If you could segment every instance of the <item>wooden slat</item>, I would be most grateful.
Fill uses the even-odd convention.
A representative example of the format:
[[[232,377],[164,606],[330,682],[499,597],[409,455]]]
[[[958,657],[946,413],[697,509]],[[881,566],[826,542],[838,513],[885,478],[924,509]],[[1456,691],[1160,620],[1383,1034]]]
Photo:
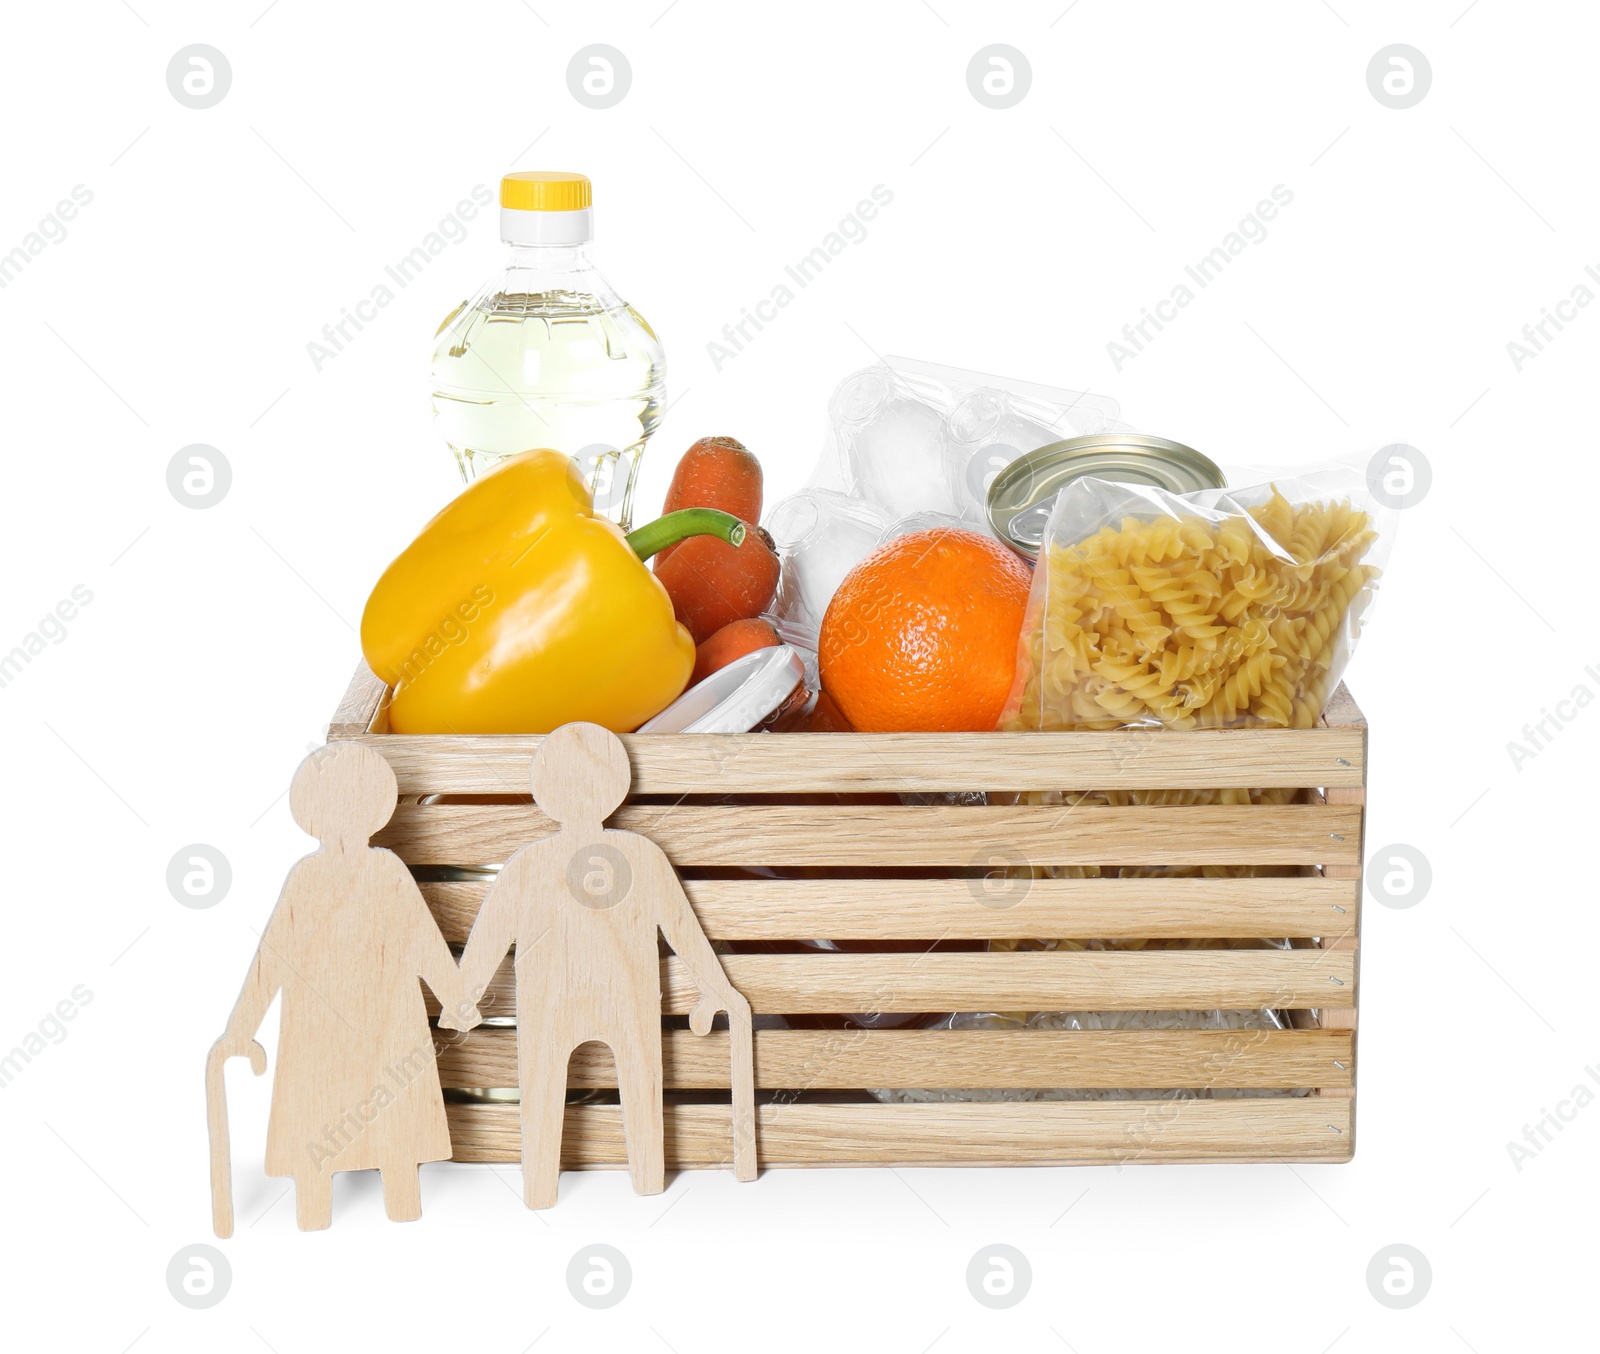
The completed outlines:
[[[1297,787],[1360,784],[1360,736],[1356,731],[1325,728],[1305,730],[1120,731],[1099,733],[626,735],[637,794],[1018,790]],[[541,739],[532,735],[419,736],[375,734],[362,739],[392,762],[402,793],[527,793],[530,760]]]
[[[1330,864],[1322,872],[1325,876],[1351,882],[1359,895],[1362,888],[1365,857],[1365,820],[1364,813],[1368,739],[1367,721],[1345,685],[1341,684],[1323,712],[1321,723],[1326,727],[1352,730],[1360,733],[1362,741],[1359,763],[1362,769],[1361,786],[1355,787],[1329,784],[1326,788],[1325,802],[1363,807],[1363,821],[1355,863]],[[1358,1012],[1353,998],[1349,1007],[1324,1007],[1316,1013],[1321,1028],[1350,1032],[1352,1039],[1352,1056],[1356,1051]],[[1318,1094],[1334,1103],[1341,1101],[1350,1106],[1349,1135],[1352,1154],[1355,1146],[1356,1123],[1354,1110],[1356,1087],[1354,1076],[1348,1088],[1328,1088]],[[1326,948],[1359,951],[1360,922],[1358,915],[1347,934],[1323,940]]]
[[[349,685],[330,721],[326,735],[328,741],[346,741],[364,737],[387,691],[386,685],[371,672],[363,660],[358,663]]]
[[[1348,1031],[1352,1038],[1352,1054],[1358,1021],[1356,1002],[1353,996],[1347,1004],[1325,1006],[1319,1013],[1321,1027],[1332,1030]],[[1359,893],[1363,883],[1364,855],[1364,818],[1363,830],[1358,839],[1361,845],[1356,862],[1325,867],[1325,874],[1342,882],[1352,884]],[[1349,952],[1355,965],[1359,965],[1359,917],[1346,934],[1328,938],[1324,943],[1328,950]],[[1331,788],[1327,792],[1330,802],[1359,807],[1364,805],[1365,789]],[[1348,1088],[1329,1091],[1331,1095],[1352,1098],[1356,1095],[1354,1079]],[[1354,1122],[1352,1113],[1352,1136],[1354,1132]]]
[[[1332,1001],[1354,1003],[1355,951],[1254,949],[1250,950],[1097,951],[1004,953],[822,953],[790,955],[722,955],[721,963],[730,981],[761,1014],[916,1013],[963,1011],[1132,1010],[1320,1008]],[[687,1015],[700,996],[679,959],[663,959],[663,1012]],[[508,1015],[516,1010],[510,961],[499,968],[479,1005],[485,1015]],[[430,997],[429,1014],[438,1012]]]
[[[1329,699],[1320,719],[1322,727],[1342,729],[1357,729],[1365,733],[1367,722],[1364,714],[1345,685],[1341,683]],[[1366,746],[1364,736],[1361,749],[1363,755],[1360,764],[1364,766]],[[1340,781],[1325,783],[1330,786],[1349,783]]]
[[[756,1086],[767,1090],[792,1090],[885,1087],[1198,1089],[1204,1087],[1259,1088],[1341,1087],[1350,1085],[1351,1035],[1341,1032],[1261,1030],[1068,1031],[1040,1030],[760,1030],[754,1035]],[[517,1083],[516,1030],[478,1029],[441,1050],[438,1070],[446,1088],[516,1087]],[[665,1085],[670,1089],[728,1089],[730,1082],[728,1035],[720,1030],[702,1038],[684,1029],[664,1034]],[[567,1079],[572,1088],[615,1088],[617,1075],[610,1052],[599,1044],[585,1044],[573,1055]]]
[[[1006,879],[685,880],[684,885],[703,928],[711,939],[743,940],[827,938],[835,940],[908,939],[973,940],[1028,937],[1132,939],[1171,938],[1294,937],[1341,934],[1353,928],[1360,898],[1355,883],[1314,877],[1269,878]],[[420,887],[448,942],[463,945],[489,885],[487,881],[422,883]]]
[[[612,827],[643,833],[664,848],[676,866],[934,866],[993,868],[1009,864],[1174,865],[1237,864],[1274,865],[1358,863],[1360,807],[1322,805],[1165,807],[777,805],[709,806],[626,806],[609,819]],[[516,848],[550,833],[554,825],[533,807],[521,805],[402,805],[373,842],[397,851],[409,864],[475,864],[503,862]]]
[[[1336,1162],[1350,1159],[1350,1102],[1311,1096],[1264,1099],[926,1104],[797,1104],[760,1106],[757,1137],[763,1166],[862,1166],[1138,1164],[1241,1161]],[[729,1108],[715,1105],[667,1105],[665,1119],[667,1164],[675,1168],[726,1166],[732,1156]],[[455,1161],[509,1163],[520,1160],[518,1105],[451,1104],[448,1111]],[[625,1160],[621,1112],[616,1106],[580,1105],[566,1109],[562,1164],[569,1169],[620,1166]]]

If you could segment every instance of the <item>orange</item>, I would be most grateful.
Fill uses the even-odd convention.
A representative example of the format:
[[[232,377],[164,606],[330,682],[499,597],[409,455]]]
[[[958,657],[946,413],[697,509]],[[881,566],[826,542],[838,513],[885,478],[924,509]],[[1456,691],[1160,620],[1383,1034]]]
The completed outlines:
[[[932,731],[986,731],[994,729],[1011,690],[1032,571],[1004,545],[972,531],[940,527],[897,538],[878,548],[848,574],[829,603],[821,628],[819,651],[822,685],[854,729],[863,732]]]

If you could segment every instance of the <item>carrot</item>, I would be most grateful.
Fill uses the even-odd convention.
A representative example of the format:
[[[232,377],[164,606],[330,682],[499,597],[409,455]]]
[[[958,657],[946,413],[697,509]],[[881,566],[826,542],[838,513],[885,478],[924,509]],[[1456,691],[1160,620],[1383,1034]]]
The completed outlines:
[[[724,435],[700,438],[683,455],[676,466],[663,506],[663,514],[687,507],[710,507],[725,511],[753,525],[759,521],[763,503],[763,478],[760,463],[738,440]],[[662,553],[664,557],[678,548],[674,545]]]
[[[758,528],[750,530],[737,548],[713,536],[693,537],[654,557],[654,572],[672,599],[677,618],[688,630],[698,645],[732,622],[757,617],[771,604],[779,581],[780,564],[764,531]]]
[[[762,506],[763,478],[760,463],[737,439],[724,436],[703,437],[693,444],[678,462],[664,504],[663,513],[686,507],[707,507],[718,508],[751,523],[759,521]]]
[[[757,618],[733,621],[718,630],[698,646],[695,665],[690,680],[691,685],[698,683],[716,671],[736,660],[762,648],[776,646],[781,642],[776,631],[768,621]]]

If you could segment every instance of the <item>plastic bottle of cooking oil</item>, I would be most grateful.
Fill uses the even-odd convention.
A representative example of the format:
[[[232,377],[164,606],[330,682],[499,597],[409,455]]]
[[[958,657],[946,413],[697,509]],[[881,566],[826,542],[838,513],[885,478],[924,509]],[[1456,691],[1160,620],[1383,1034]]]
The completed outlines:
[[[590,180],[579,173],[516,172],[501,180],[501,234],[510,251],[505,269],[447,317],[439,329],[432,360],[433,404],[436,422],[469,482],[507,456],[538,447],[563,450],[578,460],[598,509],[628,529],[639,460],[645,443],[657,426],[663,405],[665,361],[659,341],[645,319],[621,299],[596,268],[590,254],[593,235]]]

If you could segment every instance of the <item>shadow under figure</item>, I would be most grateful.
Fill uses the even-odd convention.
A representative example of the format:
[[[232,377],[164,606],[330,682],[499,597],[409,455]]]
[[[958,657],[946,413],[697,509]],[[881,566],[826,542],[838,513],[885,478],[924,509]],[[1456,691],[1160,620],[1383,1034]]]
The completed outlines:
[[[590,1040],[609,1046],[615,1063],[631,1179],[638,1194],[660,1193],[665,1186],[660,930],[703,994],[689,1019],[695,1033],[708,1034],[715,1011],[728,1012],[732,1053],[732,1152],[737,1179],[753,1179],[756,1171],[750,1004],[729,982],[664,851],[643,835],[602,827],[628,795],[632,773],[622,740],[598,725],[574,722],[545,737],[531,765],[532,794],[541,810],[561,825],[560,830],[511,855],[484,899],[460,965],[468,995],[479,996],[510,947],[515,945],[518,1057],[525,1203],[531,1208],[550,1207],[557,1200],[569,1054]]]
[[[357,744],[341,744],[316,751],[299,766],[290,789],[290,809],[296,823],[322,846],[292,866],[227,1026],[208,1063],[208,1084],[221,1088],[220,1064],[231,1056],[247,1056],[260,1074],[266,1062],[253,1037],[276,994],[283,993],[277,1068],[266,1150],[266,1174],[294,1178],[298,1226],[307,1231],[331,1224],[331,1177],[338,1171],[379,1169],[388,1217],[401,1222],[421,1216],[419,1164],[450,1158],[451,1150],[433,1040],[418,978],[424,979],[441,1004],[443,1029],[477,1022],[478,1014],[465,999],[460,973],[406,865],[390,851],[369,846],[369,838],[389,821],[398,802],[395,775],[383,756]],[[216,1213],[231,1228],[231,1204],[223,1200]],[[216,1152],[218,1091],[213,1097],[212,1126]],[[221,1187],[227,1189],[224,1145]]]

